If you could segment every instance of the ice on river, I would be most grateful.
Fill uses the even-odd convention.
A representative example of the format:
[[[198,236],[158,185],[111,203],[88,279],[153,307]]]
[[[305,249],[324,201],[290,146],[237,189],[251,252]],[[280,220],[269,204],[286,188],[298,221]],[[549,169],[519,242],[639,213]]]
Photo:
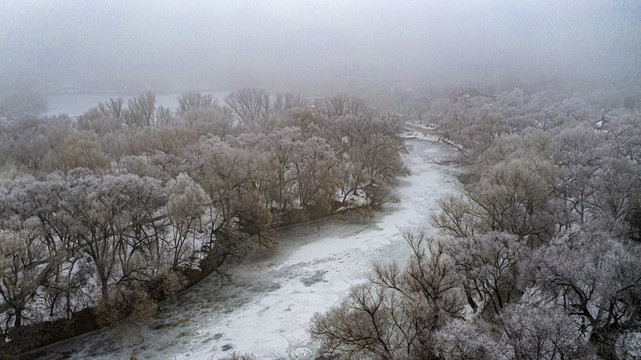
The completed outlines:
[[[231,279],[221,287],[214,277],[209,277],[171,301],[161,304],[158,314],[144,328],[117,328],[99,331],[56,344],[40,352],[43,358],[100,359],[215,359],[227,357],[234,352],[255,354],[258,359],[312,359],[316,357],[317,344],[311,341],[307,329],[314,312],[323,312],[340,302],[351,286],[365,282],[374,262],[406,261],[410,251],[399,233],[402,228],[412,224],[428,228],[427,217],[437,206],[438,199],[448,193],[459,191],[455,168],[448,164],[455,154],[450,148],[435,142],[408,140],[414,149],[404,158],[413,173],[401,182],[398,192],[399,202],[388,205],[372,219],[364,220],[354,216],[340,215],[305,224],[288,227],[277,232],[278,245],[253,257],[242,264],[230,268]]]

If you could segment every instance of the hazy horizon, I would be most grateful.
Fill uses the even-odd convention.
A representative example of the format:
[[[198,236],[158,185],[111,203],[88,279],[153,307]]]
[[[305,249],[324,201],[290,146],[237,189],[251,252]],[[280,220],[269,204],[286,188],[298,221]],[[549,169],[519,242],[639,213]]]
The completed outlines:
[[[0,81],[10,87],[30,86],[45,91],[69,85],[101,90],[141,88],[161,89],[200,88],[218,89],[248,86],[260,86],[274,89],[287,88],[341,87],[355,84],[404,83],[415,85],[429,83],[491,82],[510,80],[561,79],[638,79],[641,72],[641,4],[637,1],[521,1],[463,2],[415,1],[321,1],[290,2],[282,0],[255,1],[141,1],[131,5],[128,1],[104,2],[70,0],[9,2],[0,3]]]

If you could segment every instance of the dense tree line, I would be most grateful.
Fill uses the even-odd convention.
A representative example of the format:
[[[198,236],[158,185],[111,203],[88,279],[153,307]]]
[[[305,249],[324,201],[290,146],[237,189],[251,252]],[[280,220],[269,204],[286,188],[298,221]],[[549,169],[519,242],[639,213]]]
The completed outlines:
[[[325,314],[316,314],[310,333],[322,342],[322,349],[349,358],[402,359],[632,359],[634,354],[624,343],[641,332],[641,112],[638,105],[618,90],[592,91],[567,96],[557,91],[525,91],[517,89],[492,95],[469,89],[447,97],[412,100],[423,104],[424,116],[417,122],[460,151],[462,161],[468,165],[462,194],[443,198],[439,212],[432,215],[431,224],[441,230],[441,238],[428,238],[418,230],[404,235],[413,252],[408,264],[377,266],[369,283],[353,288],[343,303]]]
[[[176,112],[156,106],[154,94],[148,93],[129,99],[111,99],[74,120],[63,115],[41,119],[26,117],[0,123],[0,168],[0,285],[2,328],[8,338],[24,325],[70,317],[90,307],[102,323],[113,323],[182,289],[197,275],[213,272],[227,261],[248,255],[257,245],[271,242],[269,232],[275,226],[329,214],[341,208],[376,206],[390,200],[399,177],[408,173],[399,156],[406,150],[403,140],[396,135],[403,129],[400,117],[381,113],[365,101],[341,95],[309,102],[299,95],[270,93],[260,89],[245,89],[230,94],[221,107],[211,96],[198,93],[182,94]]]

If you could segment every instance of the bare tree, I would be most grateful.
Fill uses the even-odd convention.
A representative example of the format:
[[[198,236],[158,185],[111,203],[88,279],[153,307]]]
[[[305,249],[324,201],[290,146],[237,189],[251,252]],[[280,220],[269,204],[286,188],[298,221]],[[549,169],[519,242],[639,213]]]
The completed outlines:
[[[185,114],[190,111],[196,109],[207,109],[212,107],[217,104],[212,95],[206,95],[199,92],[188,92],[180,95],[178,99],[179,107],[176,114],[180,117],[184,117]]]
[[[198,236],[199,231],[199,227],[202,227],[202,219],[206,209],[210,205],[211,200],[204,190],[186,174],[180,174],[175,180],[171,180],[167,185],[167,191],[169,195],[167,206],[168,215],[172,225],[172,230],[169,235],[171,242],[167,249],[173,253],[172,266],[173,269],[178,269],[186,263],[194,254],[198,249],[195,242]],[[191,239],[191,244],[187,242]]]
[[[581,231],[557,236],[549,246],[539,250],[533,260],[529,278],[548,295],[548,301],[556,303],[572,316],[577,318],[583,333],[590,336],[591,343],[599,345],[601,354],[611,359],[614,352],[614,340],[612,335],[629,326],[636,326],[641,319],[641,305],[638,300],[641,296],[641,265],[638,260],[641,255],[641,250],[638,245],[617,241],[605,233],[596,231],[585,232]]]
[[[75,168],[83,168],[95,171],[101,169],[109,169],[111,164],[110,161],[100,148],[95,145],[99,142],[96,134],[87,132],[76,132],[67,138],[61,150],[56,157],[56,168],[65,172]]]
[[[156,103],[155,95],[149,91],[144,94],[136,96],[128,100],[126,109],[123,114],[124,121],[128,126],[133,127],[154,126]]]
[[[34,298],[40,286],[51,276],[58,265],[65,257],[65,252],[61,250],[55,254],[50,253],[46,243],[39,232],[37,220],[31,218],[21,222],[18,216],[3,221],[0,231],[0,294],[4,302],[2,312],[9,308],[13,309],[14,327],[22,327],[23,312],[27,307],[29,302]]]
[[[247,124],[259,123],[262,124],[266,121],[271,108],[271,96],[265,89],[243,89],[231,93],[225,98],[225,102],[234,112],[242,123]]]
[[[273,105],[274,112],[279,113],[283,113],[295,108],[303,108],[307,106],[307,102],[301,95],[288,93],[276,93],[273,98]]]
[[[119,97],[117,98],[111,98],[107,101],[98,105],[98,108],[102,114],[106,117],[112,117],[118,120],[122,119],[124,103],[124,97]]]
[[[560,309],[555,307],[544,308],[525,303],[509,305],[502,314],[500,319],[501,327],[505,335],[505,343],[498,346],[506,349],[505,353],[510,359],[537,360],[549,360],[584,359],[589,355],[582,351],[583,341],[576,325],[569,316]]]
[[[370,357],[385,359],[435,359],[433,335],[435,330],[447,323],[451,318],[460,316],[461,307],[457,294],[458,276],[451,261],[443,251],[441,244],[420,234],[405,233],[405,237],[414,252],[406,269],[401,270],[395,265],[377,266],[373,278],[366,284],[354,287],[345,301],[324,315],[316,314],[313,319],[310,331],[314,338],[321,340],[321,349],[337,356],[348,359]]]
[[[329,118],[333,118],[343,116],[350,115],[354,116],[368,112],[370,110],[368,104],[364,101],[355,97],[351,97],[345,94],[341,94],[322,99],[316,103],[318,107],[323,114]]]
[[[519,268],[527,253],[525,246],[516,236],[503,233],[490,232],[476,237],[456,239],[450,246],[449,251],[454,259],[456,266],[465,278],[464,286],[469,304],[475,310],[477,306],[472,297],[476,297],[493,310],[498,315],[508,303],[518,300],[522,291],[519,287]]]

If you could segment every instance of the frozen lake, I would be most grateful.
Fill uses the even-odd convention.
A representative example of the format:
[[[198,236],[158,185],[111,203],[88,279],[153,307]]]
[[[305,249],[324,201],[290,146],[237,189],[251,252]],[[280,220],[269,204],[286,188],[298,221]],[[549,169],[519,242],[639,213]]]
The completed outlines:
[[[143,328],[121,326],[88,334],[53,345],[38,352],[41,359],[219,359],[230,355],[234,352],[255,354],[258,359],[315,359],[320,355],[315,352],[318,345],[311,340],[306,330],[314,313],[323,312],[340,302],[351,286],[365,282],[374,262],[407,261],[409,250],[399,230],[410,225],[423,227],[430,233],[427,216],[438,208],[438,200],[445,194],[458,191],[457,170],[448,162],[455,157],[454,151],[444,145],[429,141],[407,140],[414,149],[404,158],[413,173],[403,180],[397,192],[400,202],[387,205],[371,219],[364,220],[352,215],[339,215],[309,223],[289,227],[276,232],[278,245],[260,252],[240,265],[229,267],[230,280],[220,287],[215,276],[210,276],[172,300],[163,303],[155,317]]]

